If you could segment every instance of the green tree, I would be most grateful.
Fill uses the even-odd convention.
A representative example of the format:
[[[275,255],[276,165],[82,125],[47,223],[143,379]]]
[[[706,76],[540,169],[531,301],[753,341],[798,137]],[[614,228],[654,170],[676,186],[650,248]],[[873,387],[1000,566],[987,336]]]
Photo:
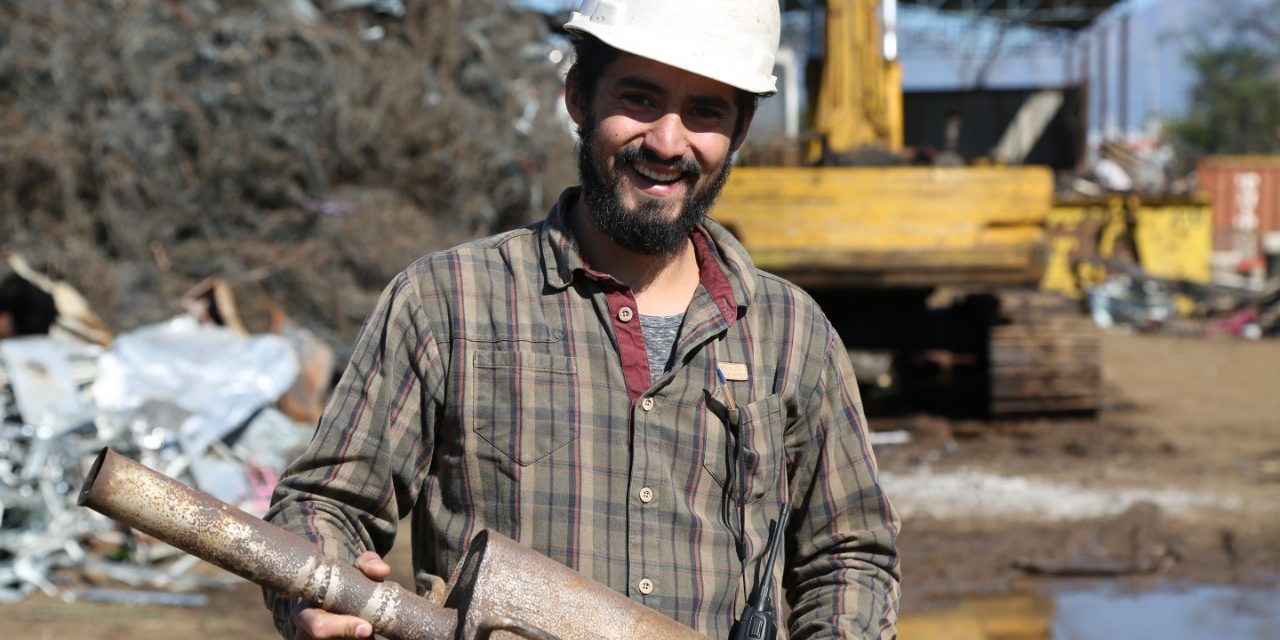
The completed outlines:
[[[1222,18],[1223,29],[1214,30],[1227,35],[1216,40],[1204,37],[1188,53],[1188,61],[1198,76],[1192,91],[1190,109],[1186,117],[1171,124],[1170,133],[1183,155],[1191,158],[1209,154],[1280,153],[1280,0],[1263,0],[1239,3]]]

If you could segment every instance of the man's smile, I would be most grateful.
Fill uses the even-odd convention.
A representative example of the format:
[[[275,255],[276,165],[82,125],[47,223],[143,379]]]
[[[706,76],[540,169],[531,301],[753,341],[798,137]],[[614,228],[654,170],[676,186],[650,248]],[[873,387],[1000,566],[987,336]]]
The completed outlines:
[[[655,158],[652,153],[640,147],[631,147],[620,152],[615,159],[615,171],[626,176],[628,181],[633,188],[651,198],[664,199],[681,196],[694,188],[701,173],[700,169],[693,161],[684,159],[665,161]]]
[[[657,183],[671,183],[682,177],[684,172],[678,169],[660,170],[653,170],[639,163],[631,165],[639,174]]]
[[[685,184],[688,173],[677,168],[670,168],[658,170],[640,161],[623,164],[624,172],[631,187],[648,198],[663,199],[681,196],[685,191]]]

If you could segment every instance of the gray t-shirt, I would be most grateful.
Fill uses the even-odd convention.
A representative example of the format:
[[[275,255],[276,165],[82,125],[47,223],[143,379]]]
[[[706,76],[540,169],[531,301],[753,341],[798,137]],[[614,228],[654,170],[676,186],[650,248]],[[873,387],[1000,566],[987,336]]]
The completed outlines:
[[[669,316],[657,316],[641,315],[640,320],[648,358],[650,371],[652,380],[656,380],[667,371],[674,354],[673,350],[676,339],[685,314],[680,314]]]

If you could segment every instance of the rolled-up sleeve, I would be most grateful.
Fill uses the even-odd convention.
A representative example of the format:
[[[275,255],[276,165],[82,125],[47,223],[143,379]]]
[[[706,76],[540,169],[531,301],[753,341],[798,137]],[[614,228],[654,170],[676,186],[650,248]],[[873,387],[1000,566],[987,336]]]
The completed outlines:
[[[900,571],[896,540],[900,522],[879,482],[876,463],[869,441],[856,379],[843,344],[833,332],[828,332],[825,366],[796,423],[788,430],[787,444],[794,514],[790,529],[787,592],[792,611],[790,625],[793,640],[824,638],[895,638]]]

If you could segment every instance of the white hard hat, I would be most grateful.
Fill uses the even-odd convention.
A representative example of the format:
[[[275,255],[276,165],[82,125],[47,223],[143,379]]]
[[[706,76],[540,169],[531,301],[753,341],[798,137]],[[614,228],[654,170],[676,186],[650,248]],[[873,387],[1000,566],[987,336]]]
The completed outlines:
[[[769,95],[776,93],[776,78],[772,73],[780,36],[780,16],[778,0],[585,0],[564,26],[566,30],[592,35],[614,48],[716,80],[751,93]]]

